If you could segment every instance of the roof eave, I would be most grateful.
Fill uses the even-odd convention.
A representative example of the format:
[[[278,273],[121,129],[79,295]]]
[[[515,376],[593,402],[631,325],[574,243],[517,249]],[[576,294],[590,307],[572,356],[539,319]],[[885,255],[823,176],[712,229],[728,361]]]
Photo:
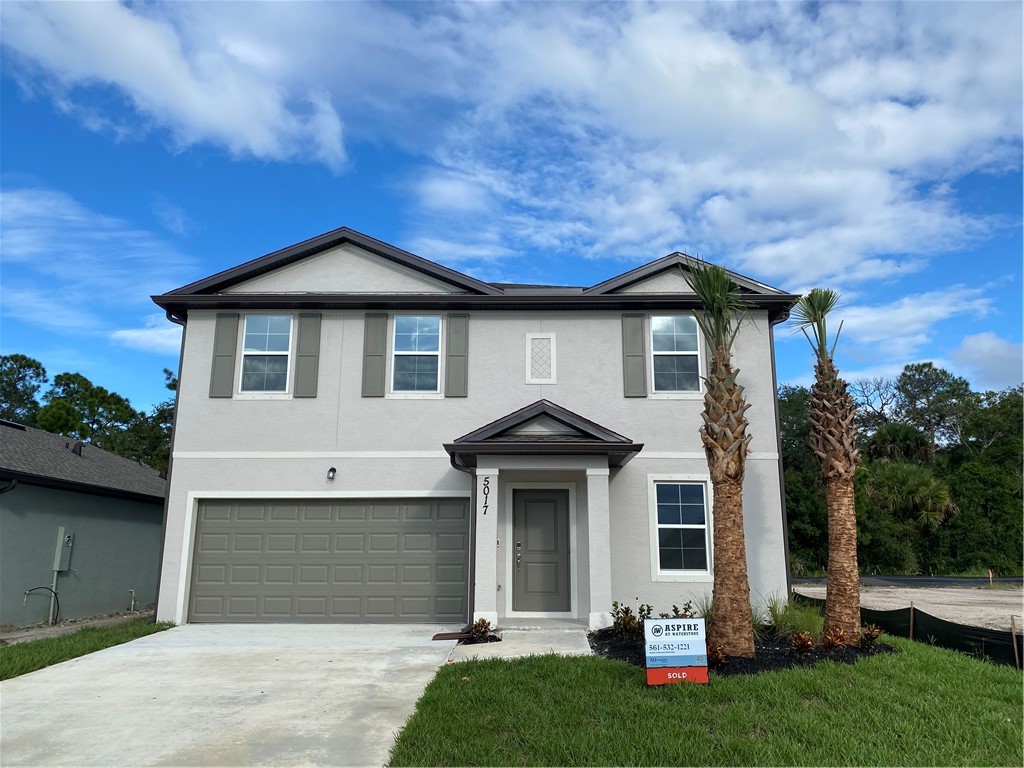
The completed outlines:
[[[0,467],[0,480],[16,479],[20,484],[76,492],[91,495],[162,505],[165,499],[165,495],[158,495],[79,482],[30,473]]]

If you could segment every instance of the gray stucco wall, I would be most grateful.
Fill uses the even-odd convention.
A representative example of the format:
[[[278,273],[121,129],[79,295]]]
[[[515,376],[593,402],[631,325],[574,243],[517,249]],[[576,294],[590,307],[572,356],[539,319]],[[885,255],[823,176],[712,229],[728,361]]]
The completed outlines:
[[[151,607],[155,602],[163,512],[162,505],[102,497],[20,484],[13,491],[0,495],[0,625],[27,626],[47,621],[50,592],[38,589],[25,599],[24,592],[36,586],[51,586],[53,562],[59,527],[75,536],[68,570],[59,574],[57,587],[62,618],[80,618],[127,610],[130,606],[130,590],[135,589],[139,608]]]
[[[323,311],[317,398],[211,399],[208,395],[215,312],[192,311],[186,329],[169,505],[168,536],[162,583],[161,618],[172,618],[180,605],[193,532],[187,525],[197,499],[212,495],[358,495],[365,492],[470,491],[471,477],[452,469],[441,445],[543,397],[646,445],[642,453],[623,469],[613,471],[610,488],[613,590],[618,600],[652,602],[660,609],[710,591],[710,582],[652,582],[648,500],[649,474],[708,474],[698,432],[703,404],[700,395],[669,399],[624,397],[621,351],[621,312],[473,312],[469,324],[469,396],[464,398],[430,399],[362,398],[361,387],[364,312]],[[756,311],[735,342],[735,357],[751,408],[748,412],[752,441],[745,488],[747,549],[752,596],[758,601],[786,590],[785,557],[774,409],[770,332],[767,313]],[[526,384],[525,347],[527,333],[555,333],[557,354],[557,384]],[[587,531],[583,520],[578,529],[580,547],[586,545]],[[577,560],[577,574],[585,574],[586,556]],[[326,481],[326,470],[334,465],[338,479]],[[585,510],[585,492],[580,494],[578,509]]]

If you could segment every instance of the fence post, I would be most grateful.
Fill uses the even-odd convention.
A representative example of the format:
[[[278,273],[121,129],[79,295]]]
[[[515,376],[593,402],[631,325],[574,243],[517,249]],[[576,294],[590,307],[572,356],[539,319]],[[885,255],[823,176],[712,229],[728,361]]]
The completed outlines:
[[[1011,644],[1013,649],[1015,664],[1015,666],[1018,670],[1021,669],[1021,662],[1017,642],[1017,636],[1015,622],[1015,618],[1012,613],[1010,617],[1011,629]]]
[[[914,615],[915,611],[913,602],[910,603],[910,617],[909,636],[912,641],[914,638]]]

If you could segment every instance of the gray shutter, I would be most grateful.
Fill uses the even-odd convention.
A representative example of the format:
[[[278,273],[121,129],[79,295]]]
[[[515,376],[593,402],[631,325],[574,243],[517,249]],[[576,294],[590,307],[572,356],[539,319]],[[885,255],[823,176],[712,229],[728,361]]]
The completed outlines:
[[[647,397],[646,374],[647,367],[645,350],[644,315],[623,315],[623,353],[624,397]]]
[[[301,398],[316,397],[318,380],[318,362],[320,339],[321,314],[299,314],[298,319],[298,330],[296,346],[296,371],[294,391],[294,397]]]
[[[444,393],[446,397],[468,397],[468,315],[447,315],[447,330],[445,384]]]
[[[234,390],[234,371],[237,348],[237,336],[239,317],[237,313],[219,313],[216,317],[216,323],[210,386],[210,398],[232,398]]]
[[[385,393],[385,381],[387,338],[387,313],[367,313],[365,317],[362,381],[362,397],[383,397]]]

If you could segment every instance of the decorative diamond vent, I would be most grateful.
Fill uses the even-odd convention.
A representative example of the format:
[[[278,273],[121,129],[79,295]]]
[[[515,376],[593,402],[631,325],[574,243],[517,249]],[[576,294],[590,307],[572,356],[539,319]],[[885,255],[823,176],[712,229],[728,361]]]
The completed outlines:
[[[554,376],[552,361],[552,338],[533,338],[529,341],[531,345],[530,356],[530,379],[535,380],[552,380]]]

